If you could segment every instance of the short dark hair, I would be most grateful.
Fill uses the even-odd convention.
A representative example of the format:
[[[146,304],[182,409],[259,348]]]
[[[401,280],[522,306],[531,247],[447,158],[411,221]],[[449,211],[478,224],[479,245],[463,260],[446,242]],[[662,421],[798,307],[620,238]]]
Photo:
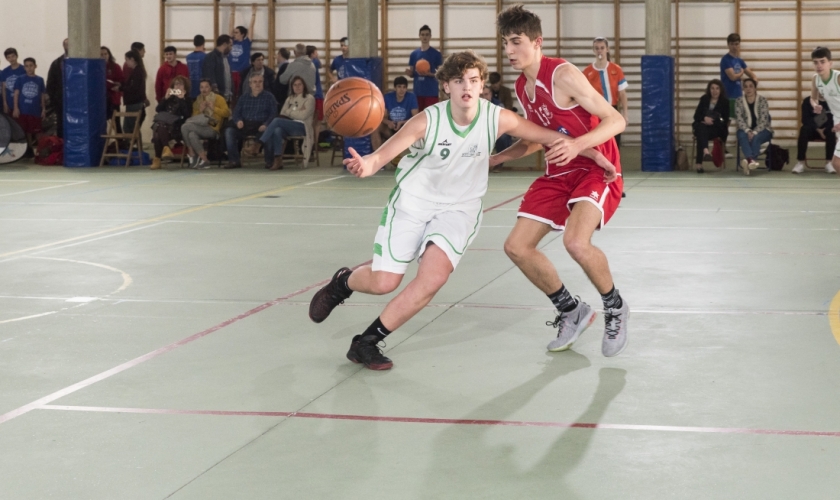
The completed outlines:
[[[742,80],[742,85],[747,82],[752,82],[755,88],[756,87],[757,89],[758,86],[757,81],[751,77],[749,77]]]
[[[430,27],[428,25],[424,25],[420,28],[419,33],[421,33],[424,31],[428,31],[430,34],[431,36],[432,31]]]
[[[827,47],[819,46],[812,51],[811,56],[812,59],[816,59],[825,58],[831,61],[831,51]]]
[[[250,58],[250,62],[253,64],[258,58],[263,57],[264,57],[264,54],[260,52],[255,52],[257,53],[252,54]]]
[[[727,44],[741,41],[741,36],[737,33],[731,33],[727,38]]]
[[[243,26],[237,26],[235,29],[235,30],[239,30],[243,37],[247,37],[248,33],[248,29]]]
[[[717,79],[713,79],[708,82],[706,89],[705,95],[711,95],[710,89],[712,85],[717,85],[720,90],[720,95],[719,99],[727,100],[726,90],[721,80]]]
[[[196,35],[194,38],[193,43],[194,47],[202,47],[205,45],[206,41],[204,36],[202,35]]]
[[[340,44],[344,44],[349,45],[349,38],[345,36],[346,37],[343,37],[339,40]]]
[[[131,50],[139,52],[140,51],[145,49],[145,45],[141,42],[133,42],[131,45]]]
[[[172,46],[166,46],[164,50],[164,54],[169,53],[177,53],[177,51],[176,47]]]
[[[18,53],[16,49],[14,48],[7,48],[4,52],[4,56],[8,56],[12,54],[13,54],[18,57]]]
[[[28,57],[24,59],[24,64],[28,62],[32,62],[33,64],[37,66],[37,63],[35,59],[31,57]]]
[[[394,79],[393,83],[394,87],[398,86],[399,85],[403,85],[407,86],[408,84],[407,78],[403,76],[399,76]]]
[[[317,51],[317,47],[313,45],[307,45],[306,48],[306,55],[310,57],[311,57],[311,55]]]
[[[218,47],[232,42],[232,38],[228,35],[227,34],[223,34],[218,37],[216,41],[216,47]]]
[[[501,76],[498,72],[490,72],[488,78],[488,82],[491,84],[495,84],[501,82],[502,77]]]
[[[523,34],[531,40],[534,40],[542,36],[541,23],[540,17],[530,11],[526,10],[522,5],[515,5],[503,11],[497,17],[496,24],[498,34],[502,37],[510,35],[518,35]]]
[[[291,54],[288,48],[284,47],[283,47],[278,50],[281,57],[288,60],[291,56]]]

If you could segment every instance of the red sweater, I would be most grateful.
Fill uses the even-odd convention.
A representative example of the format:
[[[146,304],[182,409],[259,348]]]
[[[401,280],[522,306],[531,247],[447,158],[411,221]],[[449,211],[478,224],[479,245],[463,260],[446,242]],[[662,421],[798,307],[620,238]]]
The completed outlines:
[[[189,71],[187,65],[177,60],[175,66],[172,66],[164,62],[157,72],[155,83],[155,90],[156,100],[160,102],[164,100],[166,92],[172,80],[177,76],[182,76],[189,80]]]
[[[117,63],[109,61],[106,65],[106,78],[107,94],[110,102],[115,106],[119,107],[121,103],[121,92],[112,90],[112,87],[117,86],[121,86],[124,82],[124,77],[122,69]]]

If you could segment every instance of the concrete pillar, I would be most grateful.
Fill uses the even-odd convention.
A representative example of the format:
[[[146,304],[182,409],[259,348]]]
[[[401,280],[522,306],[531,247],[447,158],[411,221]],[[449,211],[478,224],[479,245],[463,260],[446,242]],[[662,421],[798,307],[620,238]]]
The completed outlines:
[[[645,0],[645,54],[650,55],[671,55],[671,0]]]
[[[377,56],[379,43],[378,36],[378,0],[348,0],[348,22],[349,54],[349,58],[369,58]]]
[[[101,17],[100,0],[67,0],[68,8],[69,58],[85,58],[94,59],[100,57],[101,35]]]

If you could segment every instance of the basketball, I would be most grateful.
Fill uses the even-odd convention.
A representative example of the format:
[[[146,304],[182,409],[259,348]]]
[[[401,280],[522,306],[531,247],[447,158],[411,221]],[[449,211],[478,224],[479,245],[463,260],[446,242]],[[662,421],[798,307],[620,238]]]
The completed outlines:
[[[382,93],[372,82],[358,77],[350,77],[341,80],[332,86],[327,93],[324,100],[324,115],[329,128],[338,134],[347,137],[364,137],[374,132],[383,120],[386,109]]]
[[[419,73],[429,72],[431,68],[430,64],[427,60],[423,59],[419,59],[416,63],[415,66],[415,70]]]

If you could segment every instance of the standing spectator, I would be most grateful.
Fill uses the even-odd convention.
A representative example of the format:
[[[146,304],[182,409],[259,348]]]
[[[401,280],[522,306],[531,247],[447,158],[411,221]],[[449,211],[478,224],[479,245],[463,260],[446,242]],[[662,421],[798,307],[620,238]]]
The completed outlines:
[[[759,153],[761,144],[769,142],[773,135],[768,103],[766,98],[757,94],[757,83],[751,78],[745,78],[742,83],[743,96],[736,100],[736,118],[738,128],[737,133],[738,142],[745,157],[741,162],[743,175],[749,175],[751,169],[757,168],[759,164],[755,160]]]
[[[173,78],[163,100],[156,107],[157,113],[154,118],[152,127],[153,133],[154,156],[151,167],[152,171],[161,168],[161,159],[164,155],[164,150],[169,149],[170,140],[181,140],[181,128],[185,122],[192,114],[192,99],[190,95],[190,81],[185,77],[180,75]]]
[[[226,169],[241,168],[240,155],[240,144],[247,136],[257,137],[265,131],[268,125],[277,115],[277,102],[273,95],[269,92],[264,91],[264,76],[257,74],[252,74],[249,79],[250,92],[243,93],[238,100],[234,110],[231,126],[225,130],[225,138],[228,155],[228,163],[225,167]]]
[[[272,91],[280,106],[284,103],[288,95],[288,84],[281,84],[277,78],[284,73],[288,67],[291,54],[289,50],[285,47],[278,50],[278,66],[272,87]]]
[[[257,52],[251,55],[251,65],[245,72],[243,81],[249,82],[251,76],[256,75],[263,76],[264,89],[269,89],[276,77],[274,70],[265,65],[265,59],[264,54]]]
[[[16,79],[14,93],[14,107],[13,116],[18,122],[25,133],[30,144],[34,144],[37,137],[42,131],[42,121],[45,117],[46,111],[46,87],[43,79],[35,74],[37,66],[35,59],[31,58],[25,58],[24,63],[26,73]]]
[[[238,26],[234,28],[235,22],[235,15],[236,5],[231,3],[230,22],[229,30],[233,41],[231,50],[228,56],[228,60],[233,80],[233,95],[238,96],[241,92],[241,87],[242,77],[250,64],[252,40],[255,24],[257,8],[257,4],[252,4],[252,15],[250,25],[247,29],[243,26]]]
[[[491,97],[497,101],[493,103],[505,108],[506,109],[514,111],[512,95],[510,89],[502,84],[502,76],[497,72],[491,72],[488,77],[489,87],[493,96]]]
[[[130,50],[138,54],[141,61],[145,58],[145,52],[146,54],[145,45],[141,42],[132,42]],[[150,101],[146,97],[144,101],[144,106],[141,110],[141,113],[139,125],[140,127],[145,122],[146,114],[145,108],[151,105]],[[128,82],[131,78],[131,74],[134,68],[123,64],[123,77],[125,82]],[[149,76],[146,73],[144,80]],[[144,67],[144,74],[145,72],[145,65]]]
[[[320,72],[322,64],[319,59],[317,48],[311,44],[306,47],[306,54],[312,62],[315,68],[315,85],[313,95],[314,93],[315,105],[315,120],[320,123],[323,119],[323,105],[324,97]]]
[[[294,77],[299,76],[303,79],[307,87],[307,93],[312,94],[315,88],[316,70],[314,65],[306,54],[306,46],[300,43],[295,46],[295,59],[289,65],[282,75],[278,75],[278,81],[282,84],[288,84]]]
[[[123,100],[126,108],[126,112],[143,112],[148,104],[148,100],[146,94],[146,84],[147,74],[141,55],[136,51],[132,50],[125,53],[125,62],[124,67],[130,70],[130,75],[127,77],[123,86]],[[133,134],[135,126],[142,126],[142,113],[140,123],[136,124],[134,118],[126,118],[123,125],[124,133],[129,134]]]
[[[728,135],[729,112],[730,106],[722,82],[714,78],[707,85],[705,93],[700,99],[694,114],[693,130],[697,141],[695,168],[698,173],[705,173],[702,164],[704,160],[712,160],[709,149],[709,141],[715,138],[721,138],[724,144]]]
[[[213,92],[212,85],[208,79],[200,81],[200,94],[193,104],[193,116],[187,120],[181,128],[182,136],[187,147],[190,168],[209,169],[209,161],[202,141],[217,138],[224,119],[230,116],[230,110],[224,98]]]
[[[340,39],[340,49],[342,54],[334,58],[330,66],[329,79],[332,83],[347,77],[345,66],[346,59],[349,57],[349,40],[347,36]]]
[[[583,73],[587,78],[592,86],[602,95],[613,108],[620,112],[625,120],[625,124],[629,123],[628,116],[628,102],[626,90],[629,87],[621,67],[615,63],[611,63],[609,51],[608,40],[602,36],[593,40],[593,51],[596,57],[595,61],[584,69]],[[617,145],[620,146],[621,134],[615,137]]]
[[[418,100],[419,110],[422,111],[427,107],[439,102],[439,86],[435,74],[438,67],[443,64],[443,59],[441,53],[436,49],[430,46],[431,35],[432,33],[429,26],[425,25],[419,29],[419,36],[421,43],[421,47],[412,52],[409,59],[409,66],[406,70],[406,75],[414,78],[414,86],[413,90]],[[430,64],[430,69],[421,73],[416,70],[416,64],[421,58]]]
[[[207,55],[205,47],[206,40],[204,36],[200,35],[195,35],[193,42],[195,50],[186,56],[186,62],[190,77],[191,96],[194,100],[199,92],[199,88],[202,77],[202,69],[203,63]]]
[[[833,130],[834,125],[832,114],[826,102],[821,100],[817,103],[821,108],[820,113],[815,113],[810,97],[806,97],[803,101],[801,107],[802,125],[799,132],[797,143],[797,162],[791,172],[797,174],[802,173],[807,165],[806,155],[809,141],[821,140],[825,142],[825,157],[827,161],[825,167],[826,173],[837,173],[832,164],[832,159],[837,142],[837,137]]]
[[[9,48],[5,50],[4,55],[10,66],[0,71],[0,87],[2,87],[3,111],[6,115],[11,114],[14,107],[14,96],[15,82],[17,78],[26,74],[25,67],[18,63],[18,54],[15,48]]]
[[[56,136],[63,138],[64,115],[63,98],[63,77],[65,60],[68,56],[69,44],[69,39],[63,41],[64,54],[52,62],[48,74],[46,90],[52,111],[56,114]]]
[[[260,140],[264,145],[266,168],[272,170],[283,169],[282,157],[286,138],[293,136],[305,136],[302,148],[304,166],[308,161],[313,149],[314,139],[314,131],[312,127],[312,119],[314,115],[314,98],[308,91],[302,76],[295,76],[290,85],[292,93],[287,99],[281,111],[281,116],[273,120],[260,138]]]
[[[111,119],[114,113],[120,109],[122,95],[120,90],[124,80],[122,69],[107,46],[102,46],[100,52],[101,57],[106,63],[106,107],[107,119]],[[122,128],[119,120],[115,120],[116,133],[122,133]]]
[[[158,70],[155,81],[155,90],[156,100],[159,104],[165,98],[171,82],[177,76],[182,76],[189,79],[189,70],[187,65],[177,60],[177,49],[173,46],[167,46],[164,50],[164,63]]]
[[[735,100],[742,96],[742,79],[748,76],[757,82],[759,80],[752,71],[747,66],[746,62],[740,58],[740,48],[741,40],[740,35],[736,33],[732,33],[727,37],[728,53],[721,58],[720,67],[720,78],[723,83],[725,92],[729,99],[730,111],[730,116],[735,117]]]
[[[214,50],[206,56],[203,65],[202,72],[203,78],[209,80],[212,87],[213,92],[223,97],[226,101],[230,101],[232,97],[232,78],[231,71],[227,56],[231,52],[232,44],[232,38],[228,35],[220,35],[216,41],[216,46]]]
[[[394,134],[412,117],[418,113],[418,105],[416,96],[412,93],[407,91],[408,83],[407,78],[400,76],[395,78],[393,83],[394,87],[394,91],[384,94],[384,100],[386,108],[386,115],[376,132],[371,137],[374,151],[378,149],[382,143]]]

